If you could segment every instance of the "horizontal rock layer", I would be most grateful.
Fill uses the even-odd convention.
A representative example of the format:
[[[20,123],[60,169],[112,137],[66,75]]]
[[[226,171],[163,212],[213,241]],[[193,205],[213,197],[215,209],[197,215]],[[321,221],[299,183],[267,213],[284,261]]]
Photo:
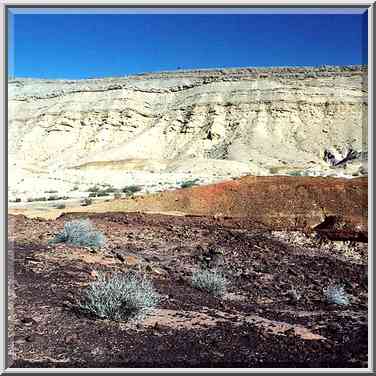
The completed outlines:
[[[325,148],[338,152],[350,146],[358,151],[366,149],[367,105],[366,67],[352,66],[347,67],[293,68],[251,68],[168,72],[116,78],[71,81],[22,79],[9,82],[9,142],[10,164],[25,167],[36,167],[53,171],[60,168],[75,167],[91,163],[132,159],[155,160],[182,160],[194,158],[223,159],[246,164],[250,173],[261,174],[271,168],[285,165],[323,168],[322,160]]]
[[[188,188],[151,195],[100,203],[87,207],[66,211],[75,212],[148,212],[172,214],[214,216],[221,221],[226,221],[226,218],[237,218],[242,221],[250,222],[255,229],[259,226],[273,230],[316,230],[323,235],[332,239],[361,240],[366,240],[368,236],[367,224],[368,210],[368,178],[349,179],[312,177],[280,177],[244,177],[240,179],[206,186]]]

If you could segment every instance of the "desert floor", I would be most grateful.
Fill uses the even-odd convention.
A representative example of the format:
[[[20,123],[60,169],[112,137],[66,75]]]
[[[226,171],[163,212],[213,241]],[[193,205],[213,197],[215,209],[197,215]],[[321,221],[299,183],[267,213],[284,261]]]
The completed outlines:
[[[368,338],[367,315],[367,242],[337,242],[299,232],[271,231],[253,223],[229,218],[225,221],[213,216],[180,216],[136,213],[76,213],[63,215],[56,219],[28,218],[22,215],[9,215],[9,282],[10,306],[9,361],[11,367],[248,367],[367,367]],[[143,320],[136,322],[118,322],[90,317],[76,309],[85,287],[94,280],[98,271],[126,271],[131,269],[147,274],[161,298],[158,307]],[[71,219],[88,217],[107,238],[107,246],[96,252],[63,244],[49,245],[48,241]],[[219,298],[191,287],[192,272],[204,266],[219,269],[229,281],[226,296]],[[331,284],[342,284],[351,299],[348,306],[331,305],[325,302],[322,289]],[[301,298],[295,302],[288,293],[292,287],[301,292]]]

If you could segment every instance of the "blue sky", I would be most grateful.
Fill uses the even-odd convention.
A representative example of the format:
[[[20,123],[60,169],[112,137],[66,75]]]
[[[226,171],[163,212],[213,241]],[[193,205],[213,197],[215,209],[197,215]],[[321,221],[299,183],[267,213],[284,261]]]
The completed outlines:
[[[9,23],[9,74],[19,77],[58,78],[76,78],[120,76],[136,73],[166,70],[225,67],[264,66],[301,66],[367,64],[367,14],[355,14],[26,14],[12,14]]]

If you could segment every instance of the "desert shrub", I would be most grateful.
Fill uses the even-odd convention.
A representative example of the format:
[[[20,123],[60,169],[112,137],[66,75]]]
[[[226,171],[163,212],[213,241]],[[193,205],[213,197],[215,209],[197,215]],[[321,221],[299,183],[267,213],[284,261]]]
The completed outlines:
[[[216,296],[223,296],[226,290],[227,281],[224,276],[216,271],[206,270],[200,270],[193,273],[192,278],[192,286],[196,288],[210,293]]]
[[[95,229],[89,220],[73,220],[73,221],[65,223],[63,231],[55,236],[51,243],[57,243],[64,242],[68,244],[79,246],[83,246],[93,248],[99,248],[104,245],[106,240],[103,234]]]
[[[47,199],[47,201],[65,200],[69,199],[70,198],[66,196],[62,196],[52,195],[53,196],[49,196]]]
[[[359,173],[362,175],[367,175],[368,173],[367,169],[363,166],[361,166],[359,170]]]
[[[109,186],[101,191],[104,191],[102,192],[110,193],[114,193],[118,191],[115,187],[111,186]]]
[[[92,199],[90,198],[84,198],[81,202],[81,206],[88,206],[92,204]]]
[[[103,197],[108,196],[112,193],[117,192],[117,189],[111,186],[106,187],[108,188],[102,189],[101,189],[97,187],[89,188],[89,190],[91,193],[90,192],[89,197]]]
[[[302,293],[297,290],[296,288],[293,288],[287,291],[287,293],[288,299],[289,297],[290,302],[295,303],[297,303],[302,297]]]
[[[197,183],[199,179],[196,179],[192,180],[188,180],[184,182],[181,183],[181,188],[189,188],[193,186],[197,185]]]
[[[115,193],[114,194],[114,198],[116,199],[120,199],[122,197],[121,193],[117,193],[119,192]]]
[[[57,209],[62,209],[66,208],[66,205],[62,203],[58,204],[56,206]]]
[[[130,185],[132,186],[127,186],[122,189],[122,192],[128,195],[133,195],[133,194],[138,192],[142,190],[143,189],[139,186],[135,185]]]
[[[288,174],[291,176],[305,176],[305,173],[302,171],[290,171]]]
[[[348,305],[349,303],[349,298],[344,290],[343,286],[336,285],[332,285],[325,288],[324,287],[323,292],[325,300],[330,304],[343,305]]]
[[[20,198],[16,198],[12,200],[8,200],[10,201],[8,202],[15,203],[21,202],[21,199]]]
[[[88,192],[98,192],[100,189],[101,188],[97,186],[93,186],[93,187],[88,188]]]
[[[46,197],[39,197],[35,198],[28,198],[27,201],[28,202],[42,201],[46,201],[47,200]]]
[[[71,191],[75,191],[79,190],[79,187],[78,186],[74,186]]]
[[[96,193],[96,197],[100,197],[109,196],[109,193],[105,190],[101,190]]]
[[[45,191],[45,193],[53,194],[54,193],[58,193],[58,191],[56,190],[47,190],[49,191]]]
[[[85,291],[84,298],[80,305],[81,309],[100,318],[106,318],[116,320],[121,320],[140,319],[157,305],[158,301],[158,296],[151,283],[144,277],[137,276],[133,271],[126,273],[118,273],[108,276],[99,273],[98,280],[90,284]]]

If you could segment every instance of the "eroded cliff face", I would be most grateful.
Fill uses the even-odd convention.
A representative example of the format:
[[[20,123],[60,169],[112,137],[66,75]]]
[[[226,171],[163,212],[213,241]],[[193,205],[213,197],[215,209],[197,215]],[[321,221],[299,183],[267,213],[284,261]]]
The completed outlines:
[[[97,182],[124,185],[134,182],[140,183],[141,175],[152,185],[158,181],[167,181],[171,184],[185,177],[205,179],[209,182],[246,174],[263,175],[290,173],[296,171],[314,175],[358,175],[364,172],[364,161],[359,160],[338,171],[332,168],[323,158],[326,149],[340,157],[350,148],[357,151],[367,152],[367,73],[365,67],[352,66],[347,67],[293,68],[251,68],[168,72],[116,78],[81,80],[77,81],[20,79],[9,82],[9,172],[10,184],[16,194],[26,190],[27,186],[35,186],[42,177],[52,187],[55,181],[65,187],[80,183],[91,184]],[[119,177],[120,172],[124,172],[122,181]]]

